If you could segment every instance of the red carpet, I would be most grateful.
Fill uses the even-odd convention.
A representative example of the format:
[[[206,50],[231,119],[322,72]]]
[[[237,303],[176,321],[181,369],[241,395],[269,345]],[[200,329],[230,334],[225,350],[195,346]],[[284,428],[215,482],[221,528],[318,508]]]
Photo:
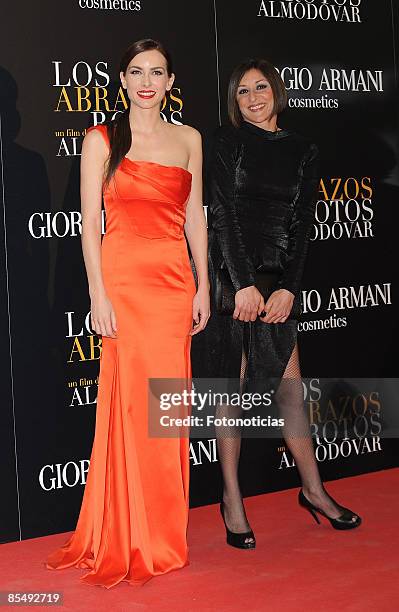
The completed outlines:
[[[0,549],[0,590],[27,591],[63,591],[64,605],[55,609],[70,611],[178,611],[268,611],[285,612],[309,610],[362,612],[366,611],[391,612],[399,610],[398,497],[399,483],[399,469],[393,469],[327,483],[329,492],[341,502],[359,513],[363,519],[362,527],[345,533],[334,530],[326,520],[319,527],[309,514],[299,507],[296,500],[298,489],[247,498],[246,509],[257,538],[256,551],[236,550],[226,545],[223,527],[217,506],[198,508],[190,512],[189,542],[190,546],[190,566],[167,575],[155,578],[142,587],[133,587],[124,582],[111,590],[80,584],[79,577],[85,571],[73,568],[60,571],[46,570],[42,563],[48,553],[67,539],[68,533],[2,545]]]

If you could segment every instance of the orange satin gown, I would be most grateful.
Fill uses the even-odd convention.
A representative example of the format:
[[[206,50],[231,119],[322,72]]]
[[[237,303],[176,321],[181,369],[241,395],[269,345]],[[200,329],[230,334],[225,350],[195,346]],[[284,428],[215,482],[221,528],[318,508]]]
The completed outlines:
[[[125,156],[104,194],[106,217],[106,233],[102,242],[102,270],[105,287],[116,314],[117,339],[103,337],[94,441],[82,505],[75,532],[63,546],[50,554],[46,561],[47,569],[60,569],[72,566],[91,570],[80,578],[85,583],[111,588],[122,580],[141,585],[153,577],[188,565],[187,531],[189,479],[189,441],[187,437],[157,438],[148,436],[148,377],[191,379],[190,355],[192,320],[192,304],[196,289],[184,235],[185,210],[191,187],[191,173],[183,168],[144,161],[133,161]],[[109,146],[106,127],[100,125],[93,128],[99,130]]]

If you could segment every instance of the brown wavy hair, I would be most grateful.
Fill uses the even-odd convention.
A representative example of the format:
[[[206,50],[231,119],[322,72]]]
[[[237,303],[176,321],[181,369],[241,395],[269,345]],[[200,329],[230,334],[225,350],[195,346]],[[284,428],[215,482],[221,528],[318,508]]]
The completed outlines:
[[[130,103],[128,99],[128,107],[124,112],[117,115],[113,121],[107,123],[107,131],[110,144],[110,153],[105,174],[104,182],[107,186],[119,165],[126,154],[130,149],[132,142],[131,132],[129,119]],[[165,57],[168,76],[173,72],[171,56],[162,43],[156,40],[149,38],[136,41],[127,48],[120,61],[119,72],[126,73],[128,65],[135,56],[142,52],[152,50],[157,50]]]
[[[242,121],[242,117],[236,97],[238,88],[244,74],[252,69],[256,69],[260,71],[267,80],[272,88],[274,99],[273,115],[281,113],[287,107],[288,97],[285,85],[280,75],[272,63],[265,59],[257,58],[253,58],[244,61],[235,67],[231,75],[228,87],[228,112],[229,118],[234,127],[240,127]]]

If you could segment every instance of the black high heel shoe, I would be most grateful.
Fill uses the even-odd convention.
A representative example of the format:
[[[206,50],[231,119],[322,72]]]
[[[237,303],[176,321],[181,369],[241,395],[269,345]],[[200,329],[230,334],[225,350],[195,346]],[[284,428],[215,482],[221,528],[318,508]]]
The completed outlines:
[[[360,517],[349,509],[335,504],[339,507],[342,508],[343,512],[338,518],[329,518],[324,511],[314,505],[306,498],[301,488],[299,492],[298,499],[299,505],[308,510],[319,525],[320,523],[317,513],[323,516],[329,520],[333,528],[339,530],[346,530],[358,527],[362,522]],[[356,520],[352,519],[356,516]]]
[[[224,503],[223,500],[220,504],[220,510],[223,521],[225,526],[226,532],[226,540],[228,544],[234,547],[242,549],[253,549],[256,547],[256,543],[254,534],[252,530],[242,533],[238,533],[230,531],[227,526],[224,515]],[[248,542],[244,541],[248,538],[252,538],[252,541]]]

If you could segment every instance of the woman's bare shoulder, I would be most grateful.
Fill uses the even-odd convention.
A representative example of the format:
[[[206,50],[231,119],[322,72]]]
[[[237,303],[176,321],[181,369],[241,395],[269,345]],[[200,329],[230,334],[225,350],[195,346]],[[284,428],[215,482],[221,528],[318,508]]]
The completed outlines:
[[[171,135],[176,137],[180,139],[188,144],[194,145],[202,140],[200,132],[196,129],[188,125],[180,125],[168,124],[169,126]]]
[[[98,155],[108,155],[109,149],[109,143],[107,134],[107,130],[106,126],[100,125],[90,127],[87,131],[83,141],[83,147],[85,150]]]

